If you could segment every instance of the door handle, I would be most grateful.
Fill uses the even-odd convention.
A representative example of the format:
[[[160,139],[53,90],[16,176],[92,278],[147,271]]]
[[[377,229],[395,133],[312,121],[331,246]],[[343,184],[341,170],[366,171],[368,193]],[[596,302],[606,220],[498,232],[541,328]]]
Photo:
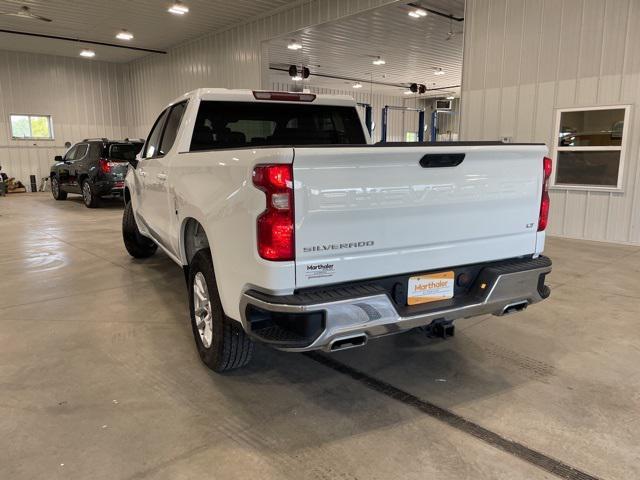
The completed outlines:
[[[145,171],[141,168],[139,168],[138,171],[139,175],[143,177],[147,175]]]
[[[158,173],[157,176],[158,179],[162,181],[166,181],[167,177],[167,174],[163,173]]]

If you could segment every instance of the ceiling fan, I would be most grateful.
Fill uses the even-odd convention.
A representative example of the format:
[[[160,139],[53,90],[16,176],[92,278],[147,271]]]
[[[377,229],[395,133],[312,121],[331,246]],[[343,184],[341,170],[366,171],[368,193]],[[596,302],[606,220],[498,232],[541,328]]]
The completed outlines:
[[[52,22],[52,20],[48,18],[32,13],[30,8],[27,6],[22,6],[18,11],[14,13],[10,12],[0,12],[0,15],[9,16],[13,16],[27,19],[31,19],[38,20],[46,22]]]

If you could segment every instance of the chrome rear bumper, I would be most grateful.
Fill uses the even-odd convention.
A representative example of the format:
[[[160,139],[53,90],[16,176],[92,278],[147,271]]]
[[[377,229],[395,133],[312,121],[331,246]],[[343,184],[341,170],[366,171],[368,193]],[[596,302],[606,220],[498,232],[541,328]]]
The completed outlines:
[[[516,264],[486,268],[482,270],[474,285],[462,304],[452,305],[440,308],[434,304],[429,304],[428,309],[401,314],[388,294],[383,293],[301,304],[295,296],[265,298],[265,294],[249,291],[244,293],[241,300],[242,323],[245,331],[254,338],[284,350],[298,352],[317,350],[333,351],[336,344],[342,348],[363,345],[369,339],[397,333],[430,324],[433,320],[453,320],[487,314],[501,315],[526,308],[530,304],[536,303],[549,296],[549,289],[544,284],[544,276],[551,271],[551,261],[544,256]],[[307,343],[289,340],[281,331],[270,330],[270,335],[260,333],[264,330],[256,329],[255,312],[262,316],[270,314],[288,318],[289,323],[297,318],[303,319],[308,315],[323,315],[323,325]]]

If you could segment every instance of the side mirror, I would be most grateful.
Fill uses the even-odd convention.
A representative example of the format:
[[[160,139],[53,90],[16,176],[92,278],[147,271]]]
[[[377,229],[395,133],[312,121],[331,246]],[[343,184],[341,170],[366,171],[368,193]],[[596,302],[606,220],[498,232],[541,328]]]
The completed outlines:
[[[57,162],[63,162],[63,157],[59,155],[58,155],[54,157],[54,161]]]

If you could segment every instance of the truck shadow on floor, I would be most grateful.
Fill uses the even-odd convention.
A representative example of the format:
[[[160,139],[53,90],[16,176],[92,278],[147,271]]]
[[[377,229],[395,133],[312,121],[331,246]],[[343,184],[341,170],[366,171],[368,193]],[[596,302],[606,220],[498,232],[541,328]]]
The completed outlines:
[[[280,352],[262,345],[256,345],[253,360],[247,368],[221,375],[211,372],[200,362],[194,347],[188,315],[185,310],[177,319],[179,335],[171,335],[174,353],[170,358],[156,358],[167,366],[153,369],[169,379],[170,396],[179,395],[181,404],[190,406],[201,414],[218,419],[220,405],[233,405],[233,413],[224,413],[229,430],[241,430],[240,440],[264,450],[265,454],[289,457],[308,448],[321,448],[343,438],[414,422],[425,415],[369,388],[364,384],[300,354]],[[502,395],[532,381],[543,381],[554,372],[553,366],[549,365],[534,372],[526,371],[524,358],[514,360],[508,350],[494,343],[485,345],[470,334],[461,332],[454,338],[445,341],[426,337],[423,332],[414,331],[371,341],[366,347],[329,355],[333,359],[443,408],[454,410],[458,407]],[[174,307],[180,291],[186,296],[185,284],[174,281],[174,294],[165,300]],[[160,342],[152,349],[166,352],[167,339],[152,338]]]
[[[252,439],[264,449],[266,454],[287,455],[333,444],[342,439],[405,424],[409,428],[423,413],[370,388],[366,384],[318,363],[304,355],[279,352],[263,346],[257,346],[253,362],[244,370],[222,376],[213,373],[209,374],[212,387],[234,406],[234,419],[252,436],[261,431],[270,433]],[[526,376],[505,367],[496,369],[497,361],[467,338],[458,338],[444,342],[426,338],[421,332],[411,332],[377,341],[358,351],[331,354],[331,358],[426,401],[450,410],[511,391],[530,381]],[[291,431],[304,433],[292,435]]]
[[[179,267],[169,269],[167,258],[153,268],[173,271],[162,280],[145,286],[157,298],[154,311],[163,312],[164,323],[155,327],[139,327],[147,333],[119,339],[116,355],[129,374],[140,378],[140,386],[148,383],[156,392],[199,416],[211,419],[210,429],[227,431],[236,441],[264,451],[265,455],[298,463],[298,457],[308,449],[329,448],[338,440],[402,425],[409,427],[424,414],[368,387],[364,383],[317,362],[303,354],[281,352],[259,344],[255,345],[254,358],[246,368],[220,375],[210,371],[200,362],[195,347],[189,318],[186,286]],[[450,410],[502,395],[534,382],[547,383],[555,374],[555,367],[508,347],[508,340],[502,343],[496,337],[486,338],[500,320],[490,316],[472,321],[459,321],[456,337],[446,340],[429,338],[421,331],[413,331],[370,341],[365,347],[332,354],[322,354],[428,402]]]

